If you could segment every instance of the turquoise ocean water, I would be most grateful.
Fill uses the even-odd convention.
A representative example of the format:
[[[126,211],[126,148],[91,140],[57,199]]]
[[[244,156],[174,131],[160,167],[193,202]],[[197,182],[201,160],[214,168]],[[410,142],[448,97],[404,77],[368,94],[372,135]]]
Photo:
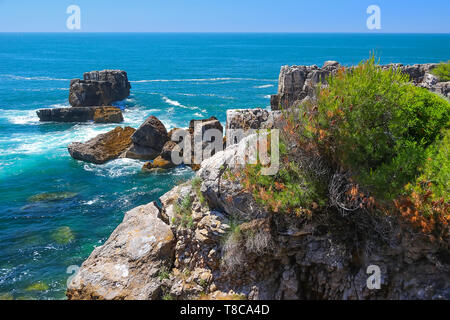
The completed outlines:
[[[145,175],[140,172],[143,162],[126,159],[117,160],[103,165],[88,164],[71,159],[66,146],[73,141],[83,141],[112,129],[115,125],[38,123],[35,109],[68,106],[69,79],[82,77],[83,72],[106,69],[122,69],[127,71],[132,85],[132,96],[118,104],[124,108],[125,125],[138,127],[147,116],[154,115],[161,119],[168,129],[175,127],[185,127],[192,118],[216,116],[225,124],[225,110],[233,108],[268,108],[270,94],[276,93],[278,73],[282,64],[321,64],[326,60],[337,60],[344,64],[354,64],[367,57],[373,49],[381,59],[381,63],[399,62],[404,64],[437,62],[450,59],[450,35],[277,34],[0,34],[0,297],[51,299],[63,299],[70,265],[80,265],[95,247],[102,244],[122,219],[124,212],[136,206],[155,200],[174,185],[191,177],[193,173],[187,168],[177,168],[166,173]],[[31,197],[44,193],[70,192],[70,197],[50,202],[32,201]],[[41,283],[41,290],[33,290],[32,284]]]

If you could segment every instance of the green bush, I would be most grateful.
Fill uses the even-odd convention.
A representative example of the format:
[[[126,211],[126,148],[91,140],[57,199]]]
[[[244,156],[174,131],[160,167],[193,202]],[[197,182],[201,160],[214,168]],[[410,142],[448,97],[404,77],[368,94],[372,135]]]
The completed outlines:
[[[392,69],[386,70],[380,69],[373,57],[350,70],[341,70],[334,76],[329,78],[327,87],[321,88],[316,106],[310,110],[310,116],[305,127],[307,137],[311,137],[320,146],[321,150],[336,167],[351,171],[356,176],[357,180],[383,198],[392,199],[399,194],[405,184],[416,179],[419,169],[427,158],[427,147],[440,137],[440,131],[449,122],[450,102],[422,88],[416,87],[408,83],[408,77],[397,70]]]
[[[432,70],[432,74],[433,74],[438,77],[441,81],[450,81],[450,61],[446,62],[441,62],[441,63],[437,65],[437,67]]]

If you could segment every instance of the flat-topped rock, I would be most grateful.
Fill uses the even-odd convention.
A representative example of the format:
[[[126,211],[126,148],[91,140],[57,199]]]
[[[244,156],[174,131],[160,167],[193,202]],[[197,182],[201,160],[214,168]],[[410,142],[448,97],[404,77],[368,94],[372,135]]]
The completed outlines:
[[[44,122],[85,122],[94,120],[95,107],[91,107],[87,108],[83,107],[74,107],[72,108],[66,108],[44,109],[38,110],[36,113],[40,120]]]
[[[68,150],[71,156],[75,159],[98,164],[102,164],[110,160],[118,158],[132,143],[131,136],[135,131],[135,129],[130,127],[116,127],[114,130],[101,134],[90,140],[84,143],[78,142],[71,143],[68,147]]]
[[[130,93],[131,86],[128,80],[127,74],[125,71],[117,70],[105,70],[101,71],[94,71],[85,73],[83,79],[73,79],[70,84],[69,103],[74,107],[101,106],[109,106],[112,102],[122,100],[128,97]]]
[[[42,122],[84,122],[93,121],[97,123],[119,123],[123,121],[123,117],[122,112],[119,108],[110,106],[104,107],[94,106],[92,107],[73,107],[65,108],[43,109],[36,111],[37,115]]]

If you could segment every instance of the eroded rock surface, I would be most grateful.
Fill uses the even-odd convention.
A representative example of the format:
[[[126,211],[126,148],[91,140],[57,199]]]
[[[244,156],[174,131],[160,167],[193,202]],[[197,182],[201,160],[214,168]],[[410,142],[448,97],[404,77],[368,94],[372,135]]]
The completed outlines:
[[[120,127],[116,127],[115,129],[106,133],[98,135],[98,136],[84,143],[78,142],[73,142],[68,146],[68,150],[71,156],[75,159],[97,164],[101,164],[113,159],[118,158],[132,143],[131,136],[136,130],[128,126],[124,128]]]
[[[112,102],[122,100],[128,97],[130,93],[131,86],[128,80],[127,73],[121,70],[105,70],[101,71],[95,71],[84,73],[83,80],[77,79],[72,80],[70,84],[69,103],[74,107],[103,106],[109,106]]]
[[[336,73],[340,66],[339,62],[333,61],[326,61],[322,68],[316,65],[308,66],[282,66],[279,75],[278,93],[271,96],[271,109],[276,110],[290,108],[306,100],[315,98],[316,94],[316,86],[320,83],[326,84],[326,78],[331,75]],[[418,64],[414,65],[388,64],[380,67],[384,69],[391,68],[399,68],[404,73],[409,75],[411,82],[418,86],[423,87],[449,98],[450,98],[450,84],[447,82],[440,82],[439,79],[431,74],[432,69],[436,67],[436,64]]]
[[[161,281],[157,275],[164,266],[169,267],[174,256],[175,239],[170,227],[158,218],[160,209],[153,203],[132,209],[126,213],[123,221],[115,230],[104,244],[94,250],[90,256],[82,265],[80,270],[68,286],[67,295],[69,299],[105,299],[109,300],[127,299],[146,300],[160,298],[161,290]]]

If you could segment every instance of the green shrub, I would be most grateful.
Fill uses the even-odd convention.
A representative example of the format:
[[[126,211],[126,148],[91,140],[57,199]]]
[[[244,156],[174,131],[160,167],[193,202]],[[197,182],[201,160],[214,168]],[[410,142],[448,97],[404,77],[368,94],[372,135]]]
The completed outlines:
[[[442,62],[436,66],[437,67],[432,70],[432,73],[440,79],[440,81],[450,81],[450,61],[447,62]]]
[[[395,69],[381,70],[373,57],[349,71],[341,70],[334,76],[329,78],[327,87],[321,88],[316,106],[310,110],[310,116],[305,126],[306,137],[311,137],[320,146],[321,150],[336,167],[352,171],[361,183],[369,188],[382,198],[392,199],[399,194],[405,184],[416,179],[418,170],[427,157],[426,148],[440,137],[439,131],[449,122],[450,102],[422,88],[416,87],[408,83],[408,77]]]
[[[203,206],[207,205],[207,202],[200,189],[201,189],[202,181],[200,177],[195,177],[191,182],[192,187],[196,194],[197,198],[199,201]]]
[[[181,201],[181,204],[178,203],[178,200],[174,206],[174,211],[175,209],[176,216],[173,222],[174,223],[179,225],[180,227],[184,228],[186,227],[190,229],[193,228],[194,224],[192,216],[192,200],[189,194]]]

